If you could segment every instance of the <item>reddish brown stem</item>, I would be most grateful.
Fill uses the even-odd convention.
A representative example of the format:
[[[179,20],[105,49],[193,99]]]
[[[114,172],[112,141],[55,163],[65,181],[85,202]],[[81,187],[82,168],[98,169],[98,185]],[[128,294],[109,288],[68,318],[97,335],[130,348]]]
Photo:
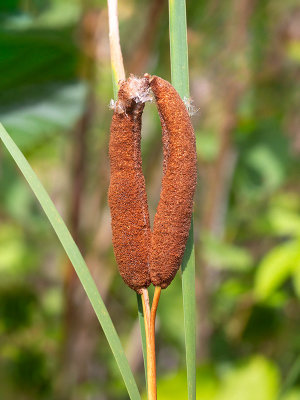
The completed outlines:
[[[160,296],[161,292],[161,287],[157,286],[155,289],[154,296],[151,309],[150,318],[150,339],[151,353],[153,368],[153,372],[155,392],[155,400],[157,396],[156,381],[156,361],[155,340],[155,327],[156,313]]]
[[[161,287],[156,287],[155,290],[151,311],[150,310],[148,291],[147,289],[142,289],[142,301],[144,314],[144,318],[146,338],[147,362],[147,370],[148,392],[148,400],[157,400],[156,377],[156,368],[155,345],[155,323],[156,313],[161,291]]]
[[[148,400],[156,400],[156,392],[155,375],[154,370],[155,372],[155,366],[153,367],[153,361],[151,344],[150,331],[150,309],[149,298],[147,289],[141,289],[142,293],[142,300],[144,316],[145,331],[146,337],[146,342],[147,364],[147,372]]]

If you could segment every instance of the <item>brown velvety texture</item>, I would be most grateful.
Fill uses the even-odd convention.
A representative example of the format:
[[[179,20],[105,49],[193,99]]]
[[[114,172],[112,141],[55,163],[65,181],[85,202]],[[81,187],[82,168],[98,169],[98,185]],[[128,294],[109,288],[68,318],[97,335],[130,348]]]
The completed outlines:
[[[145,181],[142,171],[142,165],[140,144],[141,140],[141,118],[144,107],[144,103],[132,97],[132,77],[123,82],[119,91],[118,99],[112,121],[109,148],[111,175],[109,191],[109,202],[111,213],[113,242],[115,255],[120,273],[125,283],[139,293],[141,288],[150,286],[149,264],[150,240],[151,235],[147,199],[145,187]],[[145,87],[149,87],[149,81],[144,77],[142,82]]]
[[[132,76],[122,83],[119,91],[111,126],[111,132],[109,149],[111,168],[111,178],[109,190],[109,203],[111,211],[113,240],[115,254],[121,276],[127,285],[139,293],[142,287],[148,287],[150,283],[165,288],[170,284],[179,268],[182,260],[190,227],[197,173],[196,164],[196,150],[194,133],[186,107],[179,95],[169,82],[155,76],[151,77],[147,74],[141,79]],[[163,156],[163,174],[161,194],[154,221],[153,230],[151,234],[144,175],[143,177],[140,143],[141,139],[141,119],[145,101],[149,99],[149,84],[154,94],[161,122],[162,128]]]
[[[190,227],[193,205],[193,198],[195,190],[197,177],[195,136],[186,107],[179,95],[170,83],[154,75],[150,80],[150,85],[155,97],[162,126],[163,155],[164,155],[162,187],[159,202],[154,220],[154,224],[151,237],[150,264],[150,272],[151,282],[156,286],[167,287],[173,279],[180,266],[185,249]]]

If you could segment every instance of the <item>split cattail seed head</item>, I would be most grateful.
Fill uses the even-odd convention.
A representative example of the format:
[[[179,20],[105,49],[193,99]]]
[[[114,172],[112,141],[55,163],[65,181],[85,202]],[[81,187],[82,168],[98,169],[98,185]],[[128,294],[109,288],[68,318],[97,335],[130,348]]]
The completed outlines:
[[[111,126],[110,149],[111,180],[109,190],[109,203],[111,211],[113,240],[115,254],[121,276],[127,285],[138,292],[151,283],[164,288],[170,284],[181,264],[189,232],[197,174],[195,136],[186,107],[179,95],[170,83],[156,76],[151,77],[146,73],[142,79],[131,76],[121,84],[117,102],[113,104],[114,112]],[[145,102],[151,99],[150,88],[154,94],[162,126],[163,159],[163,175],[160,199],[155,216],[153,230],[151,234],[144,176],[142,172],[142,165],[140,145],[141,139],[141,119]]]

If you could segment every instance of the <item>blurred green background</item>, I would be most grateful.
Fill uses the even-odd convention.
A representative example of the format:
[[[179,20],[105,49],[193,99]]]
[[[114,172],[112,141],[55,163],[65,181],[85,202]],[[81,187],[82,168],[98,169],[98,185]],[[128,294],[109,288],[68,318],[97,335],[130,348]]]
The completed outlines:
[[[187,7],[191,97],[196,111],[192,119],[196,134],[199,174],[195,205],[197,324],[197,395],[200,400],[298,400],[300,396],[300,116],[300,8],[297,0],[187,0]],[[108,146],[111,111],[108,106],[112,95],[106,2],[99,0],[2,0],[0,6],[0,120],[24,153],[50,194],[82,251],[112,317],[141,390],[145,387],[135,294],[122,281],[118,273],[111,244],[110,217],[107,201],[109,178]],[[6,400],[120,400],[128,398],[114,360],[91,307],[52,229],[13,161],[1,144],[0,152],[0,398]],[[121,41],[126,71],[141,75],[146,71],[170,80],[167,1],[162,0],[119,0],[119,9]],[[158,395],[160,400],[187,399],[180,273],[172,285],[162,293],[158,311],[157,332]],[[143,118],[143,166],[152,221],[159,196],[162,171],[162,156],[160,126],[155,106],[147,105]]]

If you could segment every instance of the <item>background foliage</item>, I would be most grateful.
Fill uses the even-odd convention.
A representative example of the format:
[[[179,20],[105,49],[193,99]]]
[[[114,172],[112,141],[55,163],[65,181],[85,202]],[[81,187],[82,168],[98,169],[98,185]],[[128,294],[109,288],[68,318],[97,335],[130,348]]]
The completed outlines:
[[[191,95],[198,112],[192,117],[196,133],[199,165],[199,182],[195,202],[195,222],[198,324],[197,329],[197,397],[202,400],[297,400],[300,395],[300,342],[298,334],[300,323],[300,240],[299,159],[300,147],[299,92],[300,39],[299,20],[300,10],[296,1],[212,0],[188,0],[187,8]],[[143,365],[135,295],[123,283],[118,275],[112,250],[107,193],[109,178],[107,153],[111,112],[108,107],[112,95],[106,5],[104,1],[38,0],[5,0],[0,6],[0,119],[24,153],[51,195],[83,253],[119,333],[140,387],[144,387]],[[126,392],[109,349],[91,308],[45,217],[7,152],[1,146],[0,162],[0,396],[6,399],[127,399]],[[137,73],[155,73],[170,81],[167,3],[163,1],[124,1],[120,0],[120,31],[126,71]],[[158,395],[161,400],[186,398],[185,358],[180,275],[162,295],[158,313],[157,345],[158,349]],[[160,129],[154,106],[149,105],[145,111],[142,149],[151,218],[159,198],[162,163]]]

